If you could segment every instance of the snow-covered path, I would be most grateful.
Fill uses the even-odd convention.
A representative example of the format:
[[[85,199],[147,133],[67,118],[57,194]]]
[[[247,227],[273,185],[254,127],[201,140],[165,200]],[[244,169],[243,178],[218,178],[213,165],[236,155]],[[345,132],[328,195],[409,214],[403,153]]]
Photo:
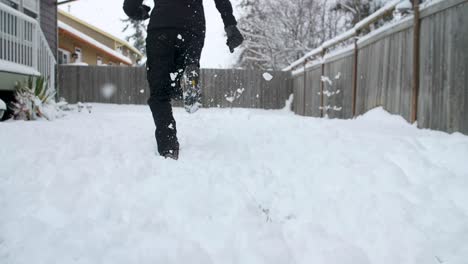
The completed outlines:
[[[354,121],[328,120],[300,117],[284,111],[209,109],[190,116],[177,108],[176,115],[182,148],[180,161],[165,160],[155,155],[152,118],[146,106],[95,105],[93,114],[75,113],[55,122],[9,122],[0,124],[0,263],[11,264],[70,264],[190,263],[237,264],[410,264],[467,263],[468,251],[468,137],[418,129],[379,108]]]

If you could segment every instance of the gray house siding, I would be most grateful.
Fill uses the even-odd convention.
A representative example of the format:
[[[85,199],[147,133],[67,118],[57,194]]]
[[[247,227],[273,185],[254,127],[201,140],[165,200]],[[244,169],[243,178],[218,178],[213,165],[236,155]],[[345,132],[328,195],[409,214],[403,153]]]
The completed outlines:
[[[58,43],[57,26],[57,9],[56,0],[40,0],[40,21],[42,29],[47,40],[56,58],[57,58]]]

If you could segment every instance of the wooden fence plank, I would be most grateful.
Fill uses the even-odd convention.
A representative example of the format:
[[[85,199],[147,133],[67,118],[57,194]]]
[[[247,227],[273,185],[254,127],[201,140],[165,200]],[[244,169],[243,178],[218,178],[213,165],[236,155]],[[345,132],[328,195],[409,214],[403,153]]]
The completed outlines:
[[[354,54],[350,54],[347,56],[331,62],[326,62],[325,69],[325,77],[328,77],[332,83],[331,86],[327,81],[325,87],[328,93],[324,97],[324,105],[332,107],[327,111],[323,111],[327,113],[329,118],[336,118],[347,119],[353,117],[352,106],[353,86],[352,88],[353,82]]]
[[[305,110],[304,111],[304,115],[308,116],[317,117],[321,116],[320,106],[321,108],[321,94],[320,96],[321,88],[321,74],[322,74],[320,65],[307,70],[306,87],[307,92],[303,95],[306,96],[306,102],[304,106]]]
[[[424,128],[428,128],[441,130],[449,132],[459,131],[468,134],[468,56],[466,49],[468,42],[468,4],[466,2],[455,7],[444,9],[440,12],[436,13],[432,13],[422,19],[421,26],[420,91],[420,95],[418,109],[418,126]]]

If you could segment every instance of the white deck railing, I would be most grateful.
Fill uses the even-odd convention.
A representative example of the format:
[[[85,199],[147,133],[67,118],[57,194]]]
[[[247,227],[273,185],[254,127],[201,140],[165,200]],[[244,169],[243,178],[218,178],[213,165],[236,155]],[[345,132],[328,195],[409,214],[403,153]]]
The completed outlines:
[[[42,31],[38,21],[0,2],[0,64],[4,65],[3,70],[14,73],[18,73],[28,75],[42,75],[47,79],[50,88],[55,89],[55,69],[56,61],[54,56]]]

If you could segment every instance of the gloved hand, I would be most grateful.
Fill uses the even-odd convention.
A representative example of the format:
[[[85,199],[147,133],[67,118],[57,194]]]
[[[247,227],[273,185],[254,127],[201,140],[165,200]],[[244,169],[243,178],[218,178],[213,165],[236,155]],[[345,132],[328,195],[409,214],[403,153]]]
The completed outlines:
[[[149,6],[142,4],[144,5],[139,6],[137,10],[136,10],[130,14],[127,13],[130,19],[135,20],[145,20],[149,18],[150,18],[149,11],[150,13],[151,9]]]
[[[239,47],[243,42],[245,40],[237,27],[238,26],[232,25],[225,28],[225,29],[227,36],[227,45],[229,48],[231,53],[233,53],[235,48]]]

